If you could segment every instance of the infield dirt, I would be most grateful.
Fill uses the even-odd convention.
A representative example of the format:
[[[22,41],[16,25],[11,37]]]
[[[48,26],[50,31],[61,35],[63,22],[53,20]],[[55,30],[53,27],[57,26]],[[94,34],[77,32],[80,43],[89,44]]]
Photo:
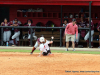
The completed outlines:
[[[79,54],[63,53],[54,53],[54,56],[46,56],[36,57],[39,55],[36,53],[32,55],[31,55],[28,53],[19,53],[15,52],[17,53],[11,52],[0,52],[0,75],[100,75],[100,60],[100,55],[92,54]],[[92,71],[90,72],[79,72],[81,71]],[[99,72],[91,72],[93,71],[99,71]],[[77,72],[72,72],[73,71],[79,71]],[[67,72],[67,71],[71,71],[71,72]]]

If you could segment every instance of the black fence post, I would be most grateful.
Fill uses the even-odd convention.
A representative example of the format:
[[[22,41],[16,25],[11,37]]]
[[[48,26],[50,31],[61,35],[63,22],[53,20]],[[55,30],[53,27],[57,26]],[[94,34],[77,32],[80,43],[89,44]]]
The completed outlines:
[[[62,29],[60,29],[60,47],[62,47]]]
[[[1,46],[3,46],[3,28],[1,28]]]
[[[29,29],[31,29],[31,33],[30,42],[31,47],[32,46],[33,38],[32,40],[33,35],[32,32],[32,28]]]
[[[62,47],[62,29],[60,29],[60,47]],[[61,28],[62,26],[62,4],[61,6]]]
[[[91,5],[92,1],[90,1],[89,4],[89,29],[90,27],[89,32],[89,48],[91,48]]]

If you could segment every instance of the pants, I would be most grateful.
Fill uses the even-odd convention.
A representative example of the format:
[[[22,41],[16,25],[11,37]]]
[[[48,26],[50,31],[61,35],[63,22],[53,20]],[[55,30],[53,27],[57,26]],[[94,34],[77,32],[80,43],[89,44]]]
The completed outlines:
[[[37,40],[34,46],[36,48],[39,46],[38,42]]]
[[[32,38],[31,37],[31,34],[28,33],[28,39]],[[33,37],[35,36],[35,33],[32,33]]]
[[[49,54],[50,53],[52,52],[49,50],[47,52],[43,52],[43,56],[45,56]]]
[[[80,33],[78,33],[78,38],[76,40],[76,33],[75,36],[75,40],[78,44],[80,37]]]
[[[88,40],[89,36],[89,30],[88,32],[85,36],[84,39],[85,41]],[[94,30],[91,30],[91,41],[92,43],[93,39]]]
[[[20,31],[17,32],[16,31],[12,37],[12,39],[16,39],[16,41],[20,41],[19,40]]]
[[[75,35],[67,34],[66,35],[66,42],[69,42],[70,38],[72,40],[70,41],[75,41]]]
[[[6,42],[10,40],[11,32],[12,31],[4,31],[3,36],[3,41]]]

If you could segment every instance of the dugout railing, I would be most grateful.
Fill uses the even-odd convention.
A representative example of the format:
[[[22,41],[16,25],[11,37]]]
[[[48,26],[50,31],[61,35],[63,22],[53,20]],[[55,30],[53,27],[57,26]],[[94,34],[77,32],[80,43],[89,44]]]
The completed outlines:
[[[32,39],[33,41],[32,34],[32,29],[59,29],[60,31],[60,47],[62,47],[62,30],[66,28],[62,27],[43,27],[31,26],[32,27],[28,26],[27,27],[25,26],[19,26],[15,27],[11,26],[0,26],[1,30],[1,47],[3,44],[3,29],[6,28],[13,28],[26,29],[31,29],[31,33],[30,44],[32,47]],[[83,30],[89,30],[90,32],[90,28],[78,28],[79,31],[80,29]],[[91,44],[89,44],[89,47],[91,47]],[[91,37],[92,36],[89,36],[89,40]],[[91,43],[91,41],[88,42]],[[42,35],[42,34],[41,33],[41,35]]]

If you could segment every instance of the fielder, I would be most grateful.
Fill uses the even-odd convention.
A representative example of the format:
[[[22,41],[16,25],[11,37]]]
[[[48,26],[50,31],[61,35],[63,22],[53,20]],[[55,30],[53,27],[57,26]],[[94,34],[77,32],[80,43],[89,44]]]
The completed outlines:
[[[91,47],[93,47],[93,39],[94,29],[94,25],[91,19]],[[88,33],[85,35],[84,40],[88,43],[89,43],[88,38],[89,40],[89,30]],[[87,24],[87,27],[89,27],[89,24]],[[89,22],[89,17],[88,20]]]
[[[39,47],[40,51],[40,52],[39,56],[44,55],[42,56],[52,55],[49,47],[48,44],[52,44],[54,42],[52,41],[48,41],[43,37],[41,37],[40,40],[41,43]]]
[[[36,49],[39,45],[40,47],[41,42],[40,41],[41,36],[40,38],[38,38],[33,48],[32,49],[31,53],[29,54],[33,54],[33,53]],[[54,37],[51,38],[54,39]],[[47,41],[46,38],[45,40]],[[50,48],[49,47],[49,49],[50,49]]]
[[[40,38],[38,38],[33,48],[32,49],[31,53],[29,54],[33,54],[33,53],[40,44],[41,42],[40,43]]]

